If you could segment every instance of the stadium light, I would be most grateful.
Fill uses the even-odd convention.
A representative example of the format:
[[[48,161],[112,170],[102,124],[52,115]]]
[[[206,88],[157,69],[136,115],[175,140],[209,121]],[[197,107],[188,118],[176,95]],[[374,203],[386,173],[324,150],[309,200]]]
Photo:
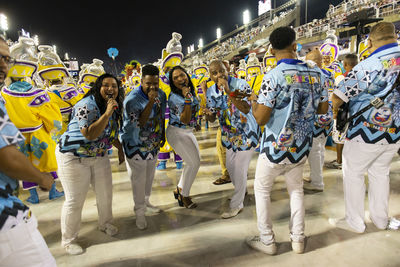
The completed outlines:
[[[198,47],[201,48],[203,47],[203,39],[201,38],[200,37]]]
[[[217,28],[216,31],[216,35],[217,39],[220,39],[222,35],[221,28]]]
[[[245,10],[243,13],[243,24],[246,25],[250,22],[250,14],[249,10]]]
[[[5,31],[9,30],[8,29],[8,22],[7,18],[4,14],[0,14],[0,30],[2,30],[5,35]]]

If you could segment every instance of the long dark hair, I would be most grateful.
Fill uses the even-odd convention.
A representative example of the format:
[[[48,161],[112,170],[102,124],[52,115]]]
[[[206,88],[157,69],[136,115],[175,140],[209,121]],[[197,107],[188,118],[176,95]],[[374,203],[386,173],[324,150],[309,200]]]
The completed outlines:
[[[182,67],[178,65],[179,66],[175,66],[170,70],[169,74],[170,86],[172,92],[181,96],[184,98],[186,96],[183,96],[182,91],[178,88],[176,86],[173,81],[172,75],[174,71],[178,69],[184,72],[188,78],[190,90],[193,97],[196,97],[195,90],[194,86],[189,75],[186,70]]]
[[[93,95],[97,105],[100,109],[100,113],[103,114],[105,113],[107,107],[107,103],[101,95],[100,90],[102,86],[103,80],[107,78],[112,78],[116,80],[118,87],[118,95],[116,99],[116,100],[118,104],[118,108],[115,112],[117,116],[117,121],[119,122],[119,126],[123,125],[122,124],[122,113],[124,97],[124,92],[120,82],[116,77],[111,74],[107,73],[105,73],[97,78],[97,79],[92,85],[91,89],[86,93],[85,97],[92,95]]]

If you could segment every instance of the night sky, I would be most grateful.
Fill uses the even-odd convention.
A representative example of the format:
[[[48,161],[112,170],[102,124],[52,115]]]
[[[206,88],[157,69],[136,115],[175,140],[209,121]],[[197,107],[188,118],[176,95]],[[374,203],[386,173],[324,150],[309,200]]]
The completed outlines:
[[[223,35],[235,29],[235,25],[242,26],[242,13],[245,9],[249,9],[252,20],[257,16],[258,0],[238,0],[234,1],[220,0],[204,0],[200,1],[184,0],[153,1],[149,0],[137,1],[108,1],[105,5],[98,1],[29,1],[3,0],[0,4],[0,13],[4,13],[8,18],[9,29],[7,33],[12,40],[18,39],[18,32],[23,28],[31,33],[31,36],[38,34],[40,44],[56,45],[58,54],[62,57],[67,51],[70,57],[76,57],[80,64],[90,62],[95,58],[102,59],[106,64],[111,61],[107,54],[107,48],[116,47],[119,51],[119,55],[116,59],[120,66],[133,59],[137,60],[142,64],[155,61],[161,57],[161,52],[171,38],[171,33],[175,31],[180,33],[183,37],[181,41],[184,55],[187,51],[187,46],[194,43],[197,49],[198,40],[201,36],[206,44],[216,39],[216,28],[220,26]],[[341,0],[308,0],[308,20],[324,17],[330,3],[337,5]],[[274,0],[278,6],[285,1],[281,0]],[[306,12],[303,8],[302,15]],[[305,0],[301,0],[304,6]]]

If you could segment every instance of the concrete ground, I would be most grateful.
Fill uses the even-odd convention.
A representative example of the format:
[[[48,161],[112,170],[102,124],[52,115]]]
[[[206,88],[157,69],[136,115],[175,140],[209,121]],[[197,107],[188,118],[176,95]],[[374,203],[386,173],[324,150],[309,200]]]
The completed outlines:
[[[220,214],[228,207],[229,199],[233,192],[233,184],[228,184],[216,186],[211,183],[220,176],[220,168],[215,148],[215,128],[207,130],[196,132],[201,152],[201,166],[190,193],[199,207],[192,210],[179,207],[171,192],[176,186],[182,170],[176,170],[174,162],[169,160],[166,171],[156,171],[151,202],[164,210],[160,214],[147,214],[148,229],[141,231],[136,228],[131,185],[124,166],[119,166],[113,157],[113,212],[116,224],[119,228],[119,234],[111,237],[97,230],[97,212],[94,191],[89,191],[83,210],[79,242],[85,248],[85,253],[78,256],[68,256],[61,246],[60,219],[61,209],[64,198],[49,202],[47,193],[40,192],[40,204],[30,205],[39,222],[39,228],[59,266],[297,266],[400,266],[400,231],[383,231],[378,229],[367,219],[367,231],[361,235],[332,227],[328,222],[329,217],[343,217],[344,207],[341,170],[324,169],[325,192],[305,194],[306,216],[305,220],[307,240],[305,254],[295,254],[291,249],[288,226],[290,214],[288,197],[283,177],[277,177],[272,194],[272,209],[274,230],[278,244],[278,254],[274,256],[265,255],[248,247],[245,242],[246,236],[257,235],[256,216],[253,185],[255,169],[258,154],[254,154],[249,170],[248,179],[248,194],[245,199],[245,208],[237,217],[226,220],[220,219]],[[393,161],[391,172],[390,216],[400,218],[400,164],[397,154]],[[325,162],[336,159],[336,152],[329,147],[326,151]],[[304,177],[309,175],[309,164],[305,165]],[[27,199],[27,192],[21,192],[21,199]],[[367,196],[365,206],[368,211]]]

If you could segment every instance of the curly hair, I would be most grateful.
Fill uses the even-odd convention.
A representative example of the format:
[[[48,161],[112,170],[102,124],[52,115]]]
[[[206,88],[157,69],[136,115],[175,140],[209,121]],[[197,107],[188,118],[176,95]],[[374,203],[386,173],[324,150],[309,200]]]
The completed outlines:
[[[117,120],[120,126],[122,126],[122,113],[124,97],[124,91],[121,85],[121,83],[116,77],[111,74],[107,73],[105,73],[97,78],[97,80],[92,84],[90,85],[92,86],[90,90],[86,93],[85,97],[92,95],[94,96],[96,103],[100,110],[100,113],[103,114],[105,113],[107,107],[107,103],[103,98],[100,93],[100,90],[102,86],[103,80],[107,78],[112,78],[116,80],[118,87],[118,95],[116,99],[116,100],[118,104],[118,109],[115,111],[117,116]]]
[[[194,85],[193,84],[188,73],[187,72],[184,68],[178,65],[179,66],[175,66],[170,70],[169,74],[170,86],[172,92],[181,96],[184,98],[184,97],[181,90],[177,88],[177,87],[174,83],[172,77],[173,72],[178,69],[184,72],[188,78],[190,90],[193,97],[196,97]]]

